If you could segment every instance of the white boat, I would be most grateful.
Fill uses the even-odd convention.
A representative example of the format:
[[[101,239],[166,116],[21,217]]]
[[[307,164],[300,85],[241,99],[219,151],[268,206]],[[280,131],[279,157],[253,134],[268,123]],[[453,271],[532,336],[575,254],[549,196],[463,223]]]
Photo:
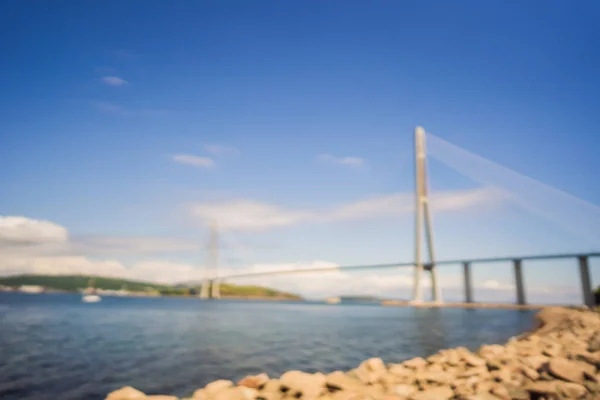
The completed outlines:
[[[95,281],[94,279],[90,279],[88,283],[88,287],[83,293],[82,301],[86,303],[95,303],[101,301],[101,297],[96,294],[95,284],[94,286]]]
[[[87,294],[89,295],[85,295],[82,297],[82,301],[86,303],[93,303],[101,301],[101,297],[97,295],[93,294]]]

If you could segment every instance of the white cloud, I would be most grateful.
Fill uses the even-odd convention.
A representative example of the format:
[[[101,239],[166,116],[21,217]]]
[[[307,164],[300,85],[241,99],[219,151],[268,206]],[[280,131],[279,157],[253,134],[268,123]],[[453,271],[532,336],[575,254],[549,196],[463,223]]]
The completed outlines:
[[[366,161],[359,157],[337,157],[330,154],[321,154],[317,156],[317,160],[324,162],[341,165],[357,167],[361,167],[366,165]]]
[[[121,263],[114,260],[94,261],[85,257],[75,256],[62,256],[40,257],[21,256],[17,257],[4,256],[0,258],[0,275],[28,274],[63,275],[75,274],[90,275],[97,275],[111,277],[123,277],[128,275],[127,271]]]
[[[64,227],[48,221],[32,219],[18,216],[0,216],[0,245],[4,243],[15,244],[38,244],[64,242],[68,240],[68,232]]]
[[[161,237],[127,236],[75,236],[69,246],[69,251],[79,254],[83,254],[87,255],[98,254],[104,255],[109,254],[132,254],[136,255],[143,254],[169,253],[196,250],[201,246],[199,243],[180,239]]]
[[[250,200],[239,200],[235,201],[222,203],[204,203],[194,204],[190,206],[190,214],[207,224],[213,221],[217,221],[219,228],[227,230],[254,231],[260,231],[272,228],[287,226],[295,224],[315,217],[314,214],[308,211],[301,211],[289,210],[272,205]]]
[[[236,148],[225,146],[213,144],[214,145],[208,145],[204,146],[205,151],[211,154],[218,155],[234,155],[239,153],[239,152]]]
[[[206,168],[210,168],[215,165],[214,160],[210,159],[212,158],[191,155],[181,154],[177,154],[179,155],[174,155],[172,159],[176,162],[182,164],[198,167]]]
[[[106,84],[112,86],[122,86],[128,83],[127,81],[117,76],[103,76],[102,81]]]
[[[506,291],[515,289],[515,286],[512,284],[502,283],[496,280],[486,280],[480,285],[478,286],[485,289],[496,290]]]
[[[412,194],[401,193],[379,196],[338,206],[326,211],[312,210],[296,210],[251,200],[238,200],[226,202],[200,203],[192,204],[189,209],[191,215],[199,219],[204,223],[216,220],[222,229],[245,231],[260,231],[278,227],[289,226],[304,222],[315,221],[330,221],[353,220],[391,216],[399,216],[414,212],[414,198]],[[431,206],[433,211],[442,212],[460,210],[504,200],[506,196],[501,192],[486,188],[480,189],[457,191],[439,192],[431,194]]]

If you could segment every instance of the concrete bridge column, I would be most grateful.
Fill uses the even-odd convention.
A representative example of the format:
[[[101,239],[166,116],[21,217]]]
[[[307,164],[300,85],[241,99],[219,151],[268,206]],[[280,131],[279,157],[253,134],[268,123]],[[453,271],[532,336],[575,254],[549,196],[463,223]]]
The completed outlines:
[[[467,303],[472,303],[473,301],[472,288],[472,278],[470,268],[470,263],[464,261],[463,266],[464,279],[465,301]]]
[[[595,303],[595,297],[592,290],[589,268],[588,258],[589,257],[585,256],[578,257],[579,263],[580,274],[582,286],[583,304],[589,307],[594,307]]]
[[[526,304],[525,292],[524,287],[524,283],[522,271],[522,260],[517,259],[513,261],[514,265],[515,278],[516,290],[517,300],[517,304],[522,305]]]
[[[210,295],[210,290],[211,282],[209,279],[205,279],[202,283],[201,287],[200,296],[201,299],[208,299]]]
[[[216,279],[212,281],[211,299],[219,299],[221,298],[220,293],[220,281]]]

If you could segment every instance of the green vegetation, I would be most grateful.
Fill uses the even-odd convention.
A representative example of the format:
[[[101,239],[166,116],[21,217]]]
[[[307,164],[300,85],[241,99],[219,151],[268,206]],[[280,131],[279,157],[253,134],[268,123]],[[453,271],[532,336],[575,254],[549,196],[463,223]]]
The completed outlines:
[[[117,278],[110,278],[94,276],[72,275],[20,275],[0,278],[0,284],[8,286],[35,285],[43,286],[50,289],[72,292],[87,288],[91,279],[93,279],[95,288],[107,290],[121,290],[125,285],[127,290],[137,292],[151,291],[165,289],[169,288],[169,286],[143,282],[126,280]]]
[[[93,279],[95,288],[105,290],[118,290],[125,289],[131,292],[139,292],[154,293],[166,296],[194,296],[200,292],[200,288],[189,288],[120,279],[94,276],[72,275],[17,275],[19,276],[0,277],[0,285],[15,287],[26,285],[44,286],[46,289],[69,292],[76,292],[88,287],[89,282]],[[271,298],[284,299],[302,299],[299,296],[267,288],[256,286],[240,286],[223,283],[220,286],[221,297]]]
[[[220,292],[222,296],[243,297],[251,297],[272,298],[293,299],[298,300],[302,297],[292,294],[278,291],[273,289],[256,286],[241,286],[224,283],[220,284]]]
[[[378,302],[382,300],[376,297],[372,296],[364,296],[358,295],[352,296],[348,295],[350,296],[340,296],[341,301],[347,301],[368,302]]]

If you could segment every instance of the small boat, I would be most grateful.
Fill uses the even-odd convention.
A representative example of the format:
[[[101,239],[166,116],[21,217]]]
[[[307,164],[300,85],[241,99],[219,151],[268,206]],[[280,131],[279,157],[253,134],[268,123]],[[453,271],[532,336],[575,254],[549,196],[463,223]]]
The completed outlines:
[[[87,294],[82,297],[82,301],[86,303],[93,303],[101,301],[101,297],[97,295],[93,294]]]
[[[88,283],[88,287],[83,293],[82,301],[86,303],[95,303],[101,301],[101,297],[100,296],[96,294],[96,290],[94,286],[94,279],[90,279]]]

